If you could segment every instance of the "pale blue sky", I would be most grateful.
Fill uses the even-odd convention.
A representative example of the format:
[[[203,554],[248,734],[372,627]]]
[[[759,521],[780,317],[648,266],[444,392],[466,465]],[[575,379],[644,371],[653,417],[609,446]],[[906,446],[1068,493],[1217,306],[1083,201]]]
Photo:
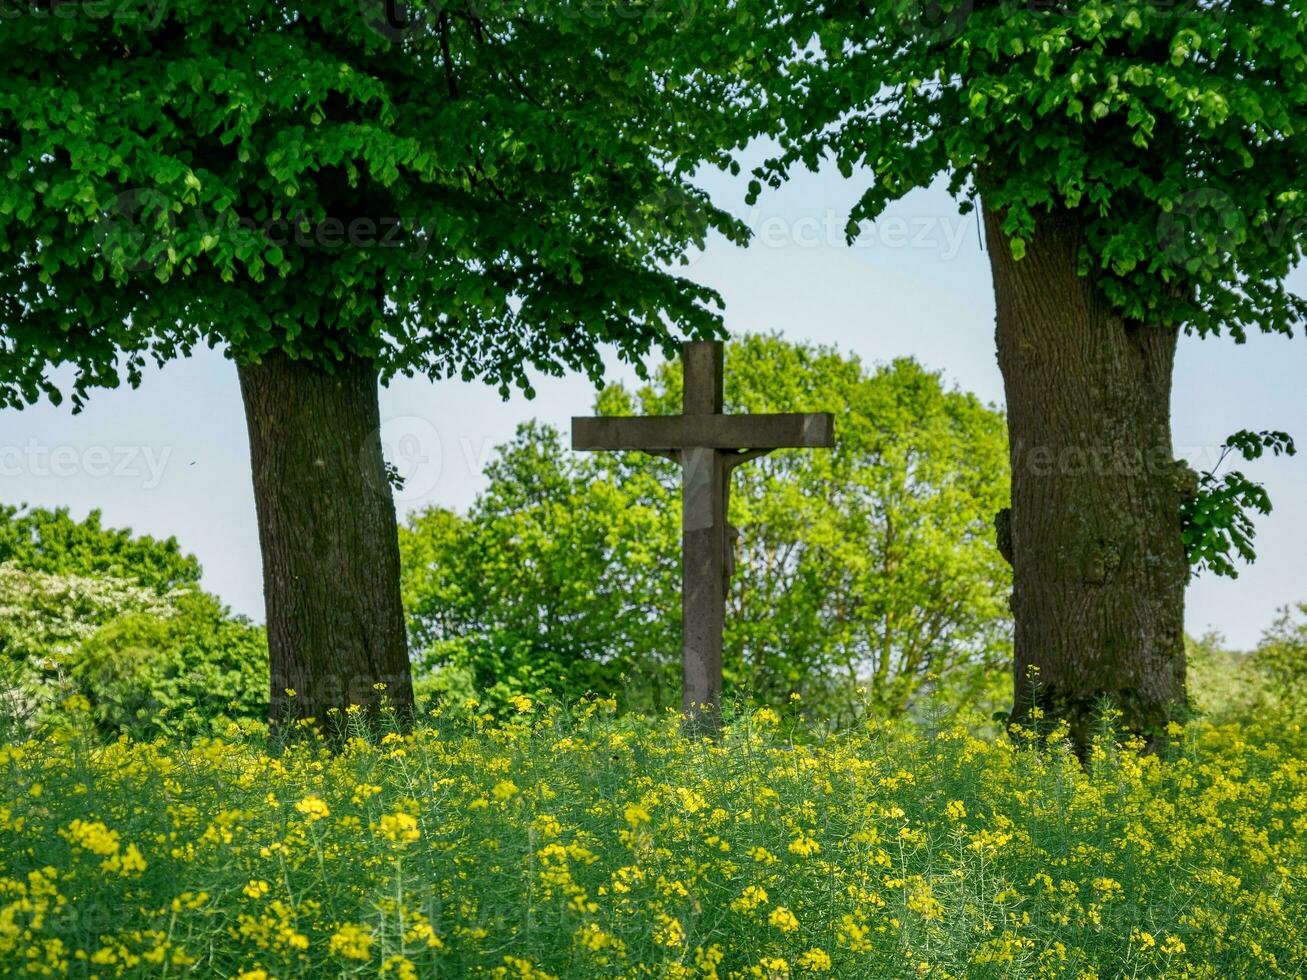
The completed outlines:
[[[963,219],[941,188],[914,193],[881,219],[853,249],[841,240],[845,214],[863,186],[830,173],[797,176],[785,189],[767,193],[754,209],[742,205],[741,183],[716,177],[704,182],[719,201],[746,219],[756,234],[747,250],[716,241],[688,267],[688,275],[719,290],[726,302],[726,322],[731,332],[778,331],[789,338],[836,344],[871,363],[909,354],[989,402],[1002,405],[1002,388],[993,348],[993,297],[987,261],[978,244],[974,214]],[[0,501],[70,507],[77,517],[99,506],[108,524],[177,538],[204,563],[204,583],[238,610],[261,620],[263,611],[258,546],[244,425],[234,367],[218,353],[207,351],[147,375],[140,389],[97,392],[82,415],[47,405],[0,412]],[[1242,347],[1224,339],[1182,339],[1173,400],[1176,449],[1188,459],[1207,460],[1228,434],[1242,428],[1283,428],[1302,441],[1305,453],[1291,460],[1261,460],[1246,469],[1267,485],[1277,511],[1257,524],[1259,560],[1233,581],[1205,575],[1189,589],[1187,621],[1191,633],[1216,628],[1241,647],[1253,644],[1280,605],[1307,598],[1302,556],[1307,553],[1307,342],[1302,337],[1254,336]],[[534,416],[564,428],[571,414],[587,414],[595,392],[585,378],[540,379],[535,401],[516,396],[505,402],[486,385],[402,380],[381,393],[385,441],[410,482],[398,501],[401,513],[432,504],[465,508],[483,484],[481,469],[493,446],[510,438],[516,423]],[[1300,269],[1292,280],[1297,292],[1307,291],[1307,273]],[[630,379],[630,373],[614,370],[612,379]]]

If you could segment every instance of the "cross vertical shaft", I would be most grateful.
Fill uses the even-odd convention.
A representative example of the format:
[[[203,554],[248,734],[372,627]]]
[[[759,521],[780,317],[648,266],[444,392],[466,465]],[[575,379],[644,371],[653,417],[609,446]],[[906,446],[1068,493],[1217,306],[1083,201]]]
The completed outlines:
[[[727,535],[726,486],[729,474],[722,450],[703,447],[689,447],[679,450],[682,473],[682,710],[688,730],[710,730],[716,727],[722,692],[722,654],[726,590]],[[721,343],[702,342],[683,345],[683,416],[720,415],[723,407],[723,355]]]

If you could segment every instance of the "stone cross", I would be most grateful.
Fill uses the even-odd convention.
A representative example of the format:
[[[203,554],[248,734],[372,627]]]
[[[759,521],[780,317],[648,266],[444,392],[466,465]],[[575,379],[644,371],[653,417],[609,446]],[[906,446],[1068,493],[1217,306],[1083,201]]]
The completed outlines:
[[[834,445],[831,413],[723,415],[723,345],[719,342],[691,342],[683,344],[683,413],[678,416],[575,418],[571,421],[573,450],[640,451],[677,460],[682,470],[682,659],[682,710],[688,731],[711,731],[717,726],[722,688],[722,646],[726,596],[732,565],[735,530],[728,525],[729,479],[734,466],[780,448],[828,448]]]

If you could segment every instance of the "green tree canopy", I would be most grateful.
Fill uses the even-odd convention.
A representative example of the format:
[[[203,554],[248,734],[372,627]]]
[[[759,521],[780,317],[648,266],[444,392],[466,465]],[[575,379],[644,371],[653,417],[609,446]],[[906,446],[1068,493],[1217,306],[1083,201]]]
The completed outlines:
[[[140,738],[222,733],[229,722],[243,720],[265,723],[268,709],[268,655],[265,631],[243,617],[235,616],[214,596],[193,589],[178,594],[164,612],[139,611],[125,613],[106,623],[79,644],[68,661],[68,675],[73,690],[87,698],[92,716],[104,733],[113,736],[124,733]]]
[[[1264,633],[1258,646],[1251,656],[1253,665],[1265,679],[1268,703],[1290,723],[1299,723],[1307,713],[1307,602],[1300,601],[1279,611],[1273,624]]]
[[[728,687],[779,704],[796,692],[814,715],[847,716],[869,701],[875,711],[900,712],[933,673],[972,687],[1008,657],[1007,568],[989,536],[989,516],[1005,502],[1006,458],[1002,417],[969,395],[946,388],[939,376],[906,359],[874,370],[833,350],[753,335],[729,346],[725,410],[736,412],[832,411],[838,415],[838,445],[832,453],[779,452],[736,470],[730,503],[731,521],[739,530],[726,630],[725,677]],[[569,455],[555,431],[531,424],[503,449],[489,471],[490,484],[465,519],[440,510],[415,518],[401,534],[406,602],[415,646],[471,671],[470,688],[505,682],[527,692],[543,686],[571,696],[623,686],[633,707],[675,704],[679,650],[679,474],[665,461],[634,454]],[[680,366],[671,361],[640,391],[609,387],[597,400],[600,414],[674,414],[680,412]]]
[[[47,17],[42,4],[6,11],[0,49],[7,66],[0,119],[0,406],[61,397],[65,378],[79,407],[90,387],[138,380],[145,362],[183,356],[199,344],[222,347],[237,363],[250,440],[267,610],[272,714],[317,718],[386,696],[406,715],[412,701],[399,590],[394,511],[379,439],[378,383],[399,374],[478,379],[529,390],[528,371],[601,373],[601,348],[636,363],[654,346],[719,331],[718,296],[665,268],[714,229],[739,241],[746,232],[686,179],[703,162],[732,166],[725,153],[748,130],[748,96],[732,70],[741,46],[721,39],[728,23],[747,36],[753,5],[686,8],[663,0],[573,5],[461,0],[306,2],[286,8],[245,0],[223,6],[197,0],[138,6],[56,5],[67,15]]]
[[[526,385],[526,366],[600,372],[600,343],[631,359],[670,339],[669,325],[700,335],[717,330],[713,292],[659,269],[714,228],[739,239],[744,230],[685,181],[685,174],[732,143],[734,122],[719,107],[735,98],[727,67],[735,56],[714,41],[712,23],[750,22],[750,11],[707,7],[690,18],[679,4],[416,3],[396,22],[393,3],[309,2],[288,9],[182,0],[164,5],[120,3],[98,17],[87,7],[42,17],[40,5],[7,11],[0,43],[7,79],[0,97],[0,405],[61,396],[49,367],[72,363],[77,401],[91,385],[115,385],[122,366],[135,381],[146,358],[182,356],[197,344],[224,345],[242,360],[280,349],[328,368],[350,354],[375,362],[385,374],[460,375]],[[674,75],[687,60],[698,66],[690,78]]]
[[[134,536],[130,529],[103,528],[101,511],[93,510],[83,521],[74,521],[67,509],[31,509],[0,505],[0,564],[10,563],[18,569],[50,574],[116,578],[162,593],[199,582],[201,567],[195,556],[183,552],[175,538],[157,540],[149,536]]]
[[[28,727],[59,718],[65,698],[81,693],[104,733],[149,736],[163,732],[188,735],[220,729],[227,719],[267,719],[268,666],[266,632],[197,587],[202,568],[196,558],[182,551],[176,540],[134,536],[129,529],[103,528],[98,510],[79,523],[66,511],[0,507],[0,727],[15,724]]]
[[[1307,315],[1307,302],[1284,287],[1307,239],[1307,200],[1300,178],[1307,140],[1301,121],[1307,102],[1307,25],[1296,5],[1232,0],[1136,0],[1078,3],[1006,0],[892,0],[876,4],[775,0],[779,26],[772,55],[785,69],[772,77],[782,153],[759,173],[760,179],[778,185],[796,163],[814,167],[829,157],[847,177],[857,168],[869,169],[872,181],[848,218],[850,238],[891,202],[944,176],[966,212],[976,194],[998,216],[1015,256],[1023,256],[1041,214],[1067,209],[1084,218],[1080,265],[1125,317],[1142,322],[1175,324],[1200,333],[1228,331],[1241,339],[1249,329],[1288,332]]]
[[[655,709],[678,704],[679,626],[678,530],[663,483],[645,466],[616,471],[566,451],[556,429],[527,422],[487,467],[488,485],[465,518],[440,508],[416,515],[400,531],[404,599],[413,649],[423,666],[445,672],[438,685],[445,695],[462,694],[501,705],[512,695],[550,690],[563,697],[624,689],[634,707]]]

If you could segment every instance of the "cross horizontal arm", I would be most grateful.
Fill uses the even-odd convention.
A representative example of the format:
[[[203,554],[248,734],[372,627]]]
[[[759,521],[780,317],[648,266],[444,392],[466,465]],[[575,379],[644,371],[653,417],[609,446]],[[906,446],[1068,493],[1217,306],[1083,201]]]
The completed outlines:
[[[592,418],[573,418],[572,423],[572,449],[577,450],[598,450],[667,451],[686,448],[709,448],[723,450],[801,448],[828,448],[834,446],[833,417],[830,413],[788,413],[755,415],[694,415]]]

